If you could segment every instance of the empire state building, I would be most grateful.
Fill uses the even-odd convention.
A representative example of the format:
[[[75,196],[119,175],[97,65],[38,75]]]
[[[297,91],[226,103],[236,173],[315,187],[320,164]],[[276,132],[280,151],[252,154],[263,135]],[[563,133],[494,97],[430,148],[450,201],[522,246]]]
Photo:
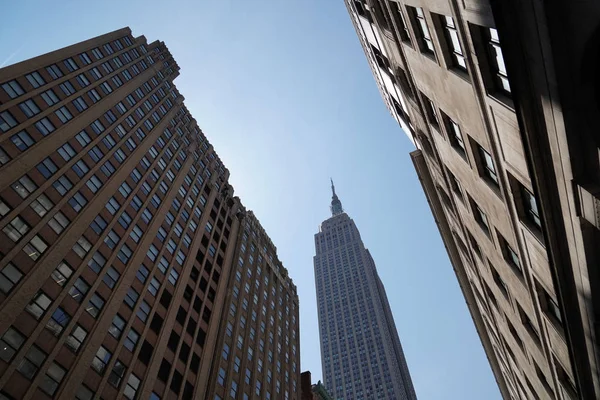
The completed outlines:
[[[367,400],[371,399],[402,400],[417,400],[383,284],[378,275],[373,259],[361,240],[360,234],[354,222],[344,211],[332,181],[331,217],[324,221],[315,237],[316,254],[314,258],[322,363],[325,385],[336,400]]]

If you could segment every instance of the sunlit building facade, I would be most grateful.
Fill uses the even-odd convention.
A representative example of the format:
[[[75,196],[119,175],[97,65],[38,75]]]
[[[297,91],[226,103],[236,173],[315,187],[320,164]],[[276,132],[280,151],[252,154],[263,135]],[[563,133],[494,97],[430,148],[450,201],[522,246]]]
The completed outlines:
[[[334,399],[353,400],[379,399],[384,400],[417,400],[383,284],[378,275],[373,259],[363,243],[355,223],[344,211],[332,183],[331,217],[324,221],[315,237],[316,254],[314,258],[322,368],[325,388]]]
[[[598,160],[599,90],[597,49],[600,44],[600,8],[597,2],[510,0],[465,0],[461,1],[407,0],[344,0],[385,103],[417,148],[411,155],[499,387],[504,399],[600,399],[598,328],[600,316],[600,277],[597,266],[600,258],[600,172]]]
[[[252,398],[299,399],[299,371],[298,301],[295,287],[276,254],[276,249],[252,212],[246,210],[228,182],[229,173],[187,109],[173,82],[180,71],[165,43],[132,36],[128,27],[0,69],[0,399],[204,399]]]

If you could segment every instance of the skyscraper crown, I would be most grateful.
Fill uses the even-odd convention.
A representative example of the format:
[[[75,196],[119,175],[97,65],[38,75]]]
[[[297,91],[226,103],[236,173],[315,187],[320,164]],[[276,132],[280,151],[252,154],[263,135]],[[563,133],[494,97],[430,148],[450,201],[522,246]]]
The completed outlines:
[[[340,214],[344,212],[341,202],[337,196],[335,192],[335,187],[332,179],[330,179],[331,181],[332,195],[332,199],[330,209],[333,217],[334,216]]]

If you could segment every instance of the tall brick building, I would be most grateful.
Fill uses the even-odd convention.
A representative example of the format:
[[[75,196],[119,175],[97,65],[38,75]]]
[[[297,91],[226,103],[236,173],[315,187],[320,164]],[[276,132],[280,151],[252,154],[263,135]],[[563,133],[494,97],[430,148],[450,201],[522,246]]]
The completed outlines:
[[[411,156],[504,399],[600,399],[600,348],[598,344],[600,312],[600,277],[597,266],[600,255],[600,226],[599,111],[598,48],[600,44],[600,5],[597,1],[469,0],[344,0],[386,105],[417,148]]]
[[[296,289],[276,254],[276,249],[254,215],[241,204],[228,183],[229,174],[185,106],[173,82],[180,70],[164,43],[132,36],[128,27],[1,69],[0,70],[0,399],[98,398],[181,399],[271,398],[300,399],[298,304]]]

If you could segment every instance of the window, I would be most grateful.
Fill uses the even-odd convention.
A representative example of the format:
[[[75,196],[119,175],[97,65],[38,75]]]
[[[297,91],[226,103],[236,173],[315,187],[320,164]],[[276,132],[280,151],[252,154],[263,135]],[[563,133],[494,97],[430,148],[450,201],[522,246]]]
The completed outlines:
[[[73,272],[73,269],[63,260],[56,268],[53,272],[51,276],[56,283],[60,286],[64,286],[69,279]]]
[[[146,280],[149,275],[149,271],[147,267],[143,264],[142,264],[138,270],[136,276],[140,282],[145,283]]]
[[[130,233],[130,237],[137,243],[139,243],[140,240],[143,235],[143,232],[140,227],[136,224],[133,228],[133,229]]]
[[[490,154],[484,149],[480,145],[478,147],[479,154],[482,166],[482,170],[484,177],[488,178],[495,186],[499,185],[498,175],[495,169],[494,163]]]
[[[0,359],[8,363],[14,355],[21,347],[25,341],[25,337],[20,332],[10,326],[5,333],[0,339]]]
[[[487,215],[479,206],[478,204],[473,201],[472,202],[473,211],[475,219],[478,223],[484,232],[489,236],[490,234],[490,228],[488,220]]]
[[[116,283],[120,277],[120,273],[112,266],[109,266],[105,275],[103,279],[103,281],[108,287],[112,289],[116,284]]]
[[[217,381],[221,386],[224,386],[225,384],[226,377],[226,373],[224,369],[221,367],[218,374]]]
[[[86,281],[81,278],[78,278],[73,285],[69,290],[69,294],[76,302],[80,303],[84,300],[83,299],[89,290],[89,286]]]
[[[55,336],[59,336],[60,334],[69,322],[71,318],[65,311],[62,307],[57,307],[53,314],[46,324],[46,326]]]
[[[69,348],[75,352],[77,352],[84,341],[87,335],[87,330],[86,332],[78,323],[73,329],[70,334],[65,341],[65,345]]]
[[[55,64],[49,65],[51,66],[46,67],[46,70],[51,77],[55,80],[63,76],[63,74],[59,67]]]
[[[95,393],[96,392],[91,391],[88,387],[83,384],[82,384],[77,391],[75,398],[77,400],[93,400]]]
[[[96,103],[101,100],[101,97],[96,90],[97,89],[90,89],[92,90],[88,91],[88,96],[92,101],[92,103]]]
[[[131,288],[130,288],[124,300],[124,301],[129,307],[133,309],[139,297],[139,295],[135,289]]]
[[[419,37],[418,40],[421,51],[425,53],[434,54],[434,47],[425,16],[423,9],[419,7],[417,8],[412,8],[409,9],[413,10],[413,15],[417,23],[417,29]]]
[[[87,203],[87,201],[85,197],[84,197],[78,190],[74,195],[69,201],[70,206],[71,205],[75,212],[79,212],[82,208],[84,208]]]
[[[522,268],[520,262],[519,256],[517,254],[509,244],[502,236],[501,241],[502,251],[505,259],[510,265],[516,269],[522,274]]]
[[[497,30],[493,28],[485,28],[488,42],[488,50],[490,62],[494,75],[495,88],[506,95],[510,96],[511,92],[510,84],[508,78],[505,64],[502,50]]]
[[[491,270],[493,278],[496,284],[505,297],[508,298],[509,294],[508,286],[507,285],[494,268],[491,269]]]
[[[26,222],[21,218],[17,216],[8,224],[4,227],[2,231],[14,242],[18,242],[30,229]]]
[[[64,64],[69,71],[72,72],[73,72],[79,68],[76,63],[72,58],[67,58],[69,59],[64,60]]]
[[[62,107],[55,111],[56,116],[60,119],[63,124],[67,123],[67,122],[73,118],[72,114],[69,111],[64,105],[63,107]]]
[[[63,92],[66,96],[69,96],[75,93],[76,91],[74,87],[69,81],[62,82],[59,86]]]
[[[94,273],[99,274],[102,269],[105,265],[106,264],[106,260],[102,254],[100,252],[96,251],[92,257],[88,262],[88,266]],[[99,216],[97,216],[97,218],[102,218]]]
[[[48,118],[43,118],[41,119],[35,123],[35,126],[40,133],[44,136],[46,136],[54,131],[55,129],[54,125],[52,124]]]
[[[119,235],[111,229],[111,230],[106,237],[105,236],[104,242],[110,249],[114,249],[119,241],[121,239]]]
[[[84,65],[88,65],[92,63],[92,61],[88,55],[84,52],[79,55],[80,59]]]
[[[92,53],[97,60],[102,59],[104,56],[99,48],[94,48],[93,50],[92,48]]]
[[[131,328],[124,342],[124,347],[128,349],[129,351],[133,352],[139,339],[139,334],[132,328]]]
[[[36,345],[32,345],[32,346],[26,354],[24,358],[16,369],[29,380],[33,380],[39,369],[45,360],[47,355],[40,349]]]
[[[41,94],[42,99],[46,102],[49,107],[59,102],[60,101],[58,97],[51,88]]]
[[[90,242],[84,237],[80,237],[72,249],[80,258],[84,258],[92,247]]]
[[[126,324],[123,318],[118,314],[116,314],[112,322],[111,327],[109,327],[109,332],[112,336],[118,340],[121,336],[125,327]]]
[[[30,99],[29,99],[19,104],[19,107],[24,114],[29,118],[36,115],[36,114],[40,113],[40,109],[34,101]]]
[[[118,388],[124,375],[127,368],[120,360],[117,360],[114,365],[112,370],[108,378],[108,382],[115,387]]]
[[[2,132],[6,132],[14,127],[18,124],[17,122],[12,115],[7,111],[2,111],[4,112],[0,112],[0,129]]]
[[[90,83],[86,76],[82,73],[77,76],[76,79],[79,85],[83,88],[90,85]]]
[[[26,131],[22,131],[12,136],[11,135],[11,140],[13,143],[19,150],[24,151],[26,150],[36,142],[31,138],[31,137]]]
[[[54,216],[53,218],[48,221],[48,225],[58,234],[59,234],[67,227],[70,222],[68,219],[62,212],[58,211]]]
[[[155,297],[156,297],[157,293],[160,288],[160,282],[154,277],[153,277],[148,287],[148,291]]]
[[[28,305],[27,304],[26,309],[37,321],[43,315],[53,301],[43,292],[39,291]]]
[[[4,90],[9,96],[12,99],[16,98],[20,96],[25,93],[25,92],[21,86],[16,80],[13,80],[6,83],[2,84],[2,87]]]
[[[520,185],[520,192],[522,199],[522,203],[524,214],[525,219],[535,227],[539,230],[541,230],[542,226],[540,215],[538,208],[536,197],[528,190],[524,186]]]
[[[128,381],[123,393],[124,397],[128,399],[132,400],[136,398],[136,394],[140,386],[140,379],[132,373],[131,373],[129,377]]]
[[[0,272],[0,291],[4,293],[4,294],[8,294],[12,289],[21,279],[23,275],[21,271],[14,266],[10,261]]]
[[[146,322],[148,318],[148,316],[151,311],[151,309],[148,303],[144,300],[143,300],[140,305],[136,314],[141,321],[142,319],[142,322]]]
[[[88,108],[87,104],[83,98],[84,97],[80,96],[75,99],[74,99],[72,103],[76,109],[80,112],[82,112],[86,109]]]
[[[26,75],[26,78],[28,81],[33,87],[33,88],[37,88],[44,85],[46,83],[45,81],[40,74],[36,71]]]
[[[460,41],[458,36],[458,32],[453,18],[449,16],[440,16],[441,20],[444,30],[445,38],[449,49],[451,53],[451,61],[453,66],[463,71],[467,72],[467,67],[465,58]]]
[[[88,306],[86,309],[87,312],[95,318],[98,316],[105,302],[97,293],[94,293],[90,299]]]
[[[100,346],[97,352],[95,357],[92,361],[91,367],[95,370],[101,375],[103,374],[106,367],[112,356],[112,354],[104,346]]]
[[[466,159],[466,150],[461,130],[457,123],[448,117],[446,117],[446,126],[450,142],[453,147],[462,157]]]
[[[98,80],[102,78],[102,74],[101,73],[98,69],[99,68],[94,67],[89,71],[92,76],[95,80]]]

